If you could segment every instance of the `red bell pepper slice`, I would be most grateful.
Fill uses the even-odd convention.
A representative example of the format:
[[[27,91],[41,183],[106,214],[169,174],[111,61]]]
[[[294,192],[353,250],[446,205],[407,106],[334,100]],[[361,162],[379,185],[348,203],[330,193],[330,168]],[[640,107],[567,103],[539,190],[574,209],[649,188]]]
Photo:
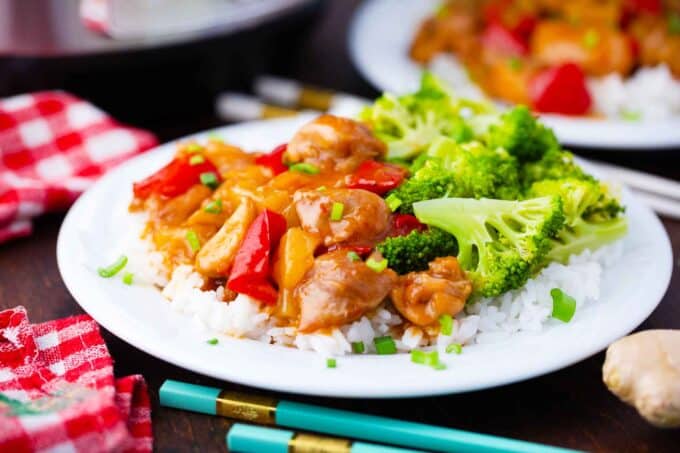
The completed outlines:
[[[394,214],[391,219],[391,223],[389,235],[390,237],[403,236],[407,235],[415,230],[424,231],[427,227],[418,220],[415,216],[408,214]]]
[[[348,252],[352,251],[356,253],[363,258],[365,258],[373,251],[374,247],[367,245],[350,245],[336,244],[332,244],[326,249],[325,253],[329,253],[338,250],[347,250]]]
[[[183,194],[193,185],[201,183],[200,175],[204,173],[214,173],[219,182],[220,177],[217,169],[209,160],[205,159],[200,163],[192,165],[190,162],[191,155],[187,154],[182,154],[152,175],[143,180],[133,184],[133,191],[136,198],[145,199],[154,194],[169,198]]]
[[[628,12],[635,14],[643,13],[656,14],[660,14],[663,9],[662,0],[627,0],[625,6]]]
[[[288,170],[288,168],[283,162],[283,156],[287,149],[287,144],[282,144],[273,149],[269,154],[265,154],[260,156],[255,159],[255,163],[258,165],[265,166],[271,169],[274,175],[275,176]]]
[[[517,18],[515,13],[514,20],[508,21],[508,11],[513,5],[512,0],[500,0],[487,3],[483,10],[483,16],[485,24],[497,24],[510,30],[515,37],[521,38],[523,42],[528,44],[528,40],[536,25],[538,20],[536,16],[527,12]]]
[[[248,229],[244,239],[234,259],[234,263],[227,282],[227,287],[232,291],[250,296],[269,305],[274,305],[277,301],[278,294],[270,280],[270,262],[272,254],[286,230],[287,225],[285,219],[281,214],[265,209],[253,222]]]
[[[571,63],[561,65],[549,68],[539,73],[529,81],[529,92],[533,107],[536,111],[543,112],[558,113],[568,115],[581,115],[588,112],[592,104],[592,100],[586,84],[585,74],[578,65]]]
[[[363,189],[381,195],[393,190],[401,184],[407,175],[407,170],[400,166],[387,163],[378,162],[373,160],[367,160],[362,163],[353,174],[347,176],[346,180],[346,184],[348,188]]]
[[[507,27],[499,23],[494,22],[488,24],[484,30],[481,38],[483,46],[490,49],[505,55],[514,56],[522,56],[527,55],[529,50],[527,41],[518,33]]]

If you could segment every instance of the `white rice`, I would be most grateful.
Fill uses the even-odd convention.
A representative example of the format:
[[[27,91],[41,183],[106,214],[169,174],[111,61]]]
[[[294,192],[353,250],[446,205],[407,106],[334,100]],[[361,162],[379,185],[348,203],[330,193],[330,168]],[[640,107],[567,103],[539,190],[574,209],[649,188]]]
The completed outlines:
[[[667,65],[659,65],[655,67],[644,67],[637,70],[631,77],[622,78],[618,73],[599,78],[589,78],[588,87],[593,99],[595,111],[611,119],[622,119],[627,120],[638,119],[646,121],[660,120],[680,116],[680,81],[674,78]],[[460,97],[476,100],[485,100],[485,96],[481,89],[470,79],[466,70],[456,57],[449,54],[439,54],[430,63],[429,67],[432,72],[447,82]]]

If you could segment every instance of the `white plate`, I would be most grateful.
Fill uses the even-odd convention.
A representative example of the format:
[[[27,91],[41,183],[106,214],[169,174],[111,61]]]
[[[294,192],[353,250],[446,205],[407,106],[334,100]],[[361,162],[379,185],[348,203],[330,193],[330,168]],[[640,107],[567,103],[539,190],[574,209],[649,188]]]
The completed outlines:
[[[411,92],[418,88],[422,68],[408,57],[408,49],[419,25],[423,19],[434,11],[440,0],[371,0],[363,3],[354,16],[349,36],[349,46],[352,59],[364,77],[381,90],[399,93]],[[598,148],[635,149],[680,147],[680,116],[662,121],[630,122],[615,120],[598,120],[543,114],[542,121],[554,129],[561,142],[567,145]]]
[[[444,359],[449,368],[441,371],[411,364],[409,355],[379,356],[351,356],[339,358],[337,369],[325,368],[325,358],[311,352],[224,337],[217,346],[206,345],[206,339],[215,336],[200,329],[192,320],[176,313],[155,288],[123,285],[120,278],[101,279],[94,270],[109,259],[125,252],[116,246],[130,222],[125,210],[131,198],[131,182],[143,178],[170,160],[176,145],[169,143],[129,161],[105,176],[78,200],[65,218],[58,240],[57,251],[59,269],[68,289],[81,306],[103,326],[130,344],[171,363],[212,377],[273,390],[338,397],[396,397],[452,393],[481,389],[526,379],[568,366],[601,350],[614,340],[630,332],[650,314],[662,298],[669,282],[672,262],[670,244],[666,233],[656,216],[627,193],[625,197],[630,221],[630,233],[625,240],[625,253],[621,263],[605,271],[601,300],[580,310],[569,324],[554,322],[540,334],[517,334],[504,343],[468,346],[462,355],[447,355]],[[194,135],[193,139],[206,141],[208,133],[216,133],[226,140],[250,150],[266,150],[286,141],[308,117],[236,125]]]

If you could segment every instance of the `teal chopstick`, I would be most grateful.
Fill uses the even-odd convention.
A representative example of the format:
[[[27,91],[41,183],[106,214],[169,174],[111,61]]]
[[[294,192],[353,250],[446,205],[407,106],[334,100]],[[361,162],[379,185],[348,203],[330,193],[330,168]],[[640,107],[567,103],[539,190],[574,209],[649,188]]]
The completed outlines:
[[[254,423],[266,424],[376,442],[426,450],[445,452],[478,453],[564,453],[576,451],[562,448],[448,428],[328,408],[265,397],[244,394],[170,380],[163,383],[159,391],[161,405],[181,409],[222,416]]]
[[[360,442],[354,442],[346,439],[325,437],[272,428],[237,423],[232,425],[226,437],[227,446],[230,451],[242,453],[293,453],[315,451],[327,451],[353,453],[424,453],[420,450],[414,450]]]

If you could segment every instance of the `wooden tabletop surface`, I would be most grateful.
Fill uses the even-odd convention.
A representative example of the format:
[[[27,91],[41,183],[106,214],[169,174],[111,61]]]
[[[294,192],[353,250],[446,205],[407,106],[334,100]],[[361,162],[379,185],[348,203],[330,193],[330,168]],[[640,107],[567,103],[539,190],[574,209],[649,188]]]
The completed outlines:
[[[285,395],[288,399],[423,422],[584,450],[617,452],[634,451],[677,451],[680,447],[680,430],[659,430],[645,423],[633,409],[622,403],[603,386],[601,374],[603,357],[602,353],[574,365],[542,377],[511,385],[465,394],[401,400],[331,399]],[[33,236],[0,246],[0,309],[24,304],[32,321],[37,322],[83,313],[63,284],[56,265],[55,245],[63,214],[52,214],[37,220]],[[235,387],[162,362],[104,331],[104,336],[115,362],[115,373],[120,376],[142,373],[148,381],[153,402],[153,419],[155,446],[158,451],[224,451],[224,437],[230,422],[218,418],[162,408],[158,404],[157,391],[163,380],[170,378],[209,385]],[[292,51],[288,62],[281,75],[366,96],[373,96],[377,93],[363,81],[350,62],[346,48],[347,26],[359,1],[337,0],[329,4],[299,49]],[[680,151],[633,153],[592,152],[577,150],[588,155],[678,179],[680,175]],[[654,313],[641,325],[639,329],[680,328],[680,271],[676,262],[670,288]],[[159,122],[154,131],[165,141],[190,132],[220,124],[216,117],[189,118],[179,126]],[[680,255],[680,221],[662,219],[671,240],[675,257]]]

